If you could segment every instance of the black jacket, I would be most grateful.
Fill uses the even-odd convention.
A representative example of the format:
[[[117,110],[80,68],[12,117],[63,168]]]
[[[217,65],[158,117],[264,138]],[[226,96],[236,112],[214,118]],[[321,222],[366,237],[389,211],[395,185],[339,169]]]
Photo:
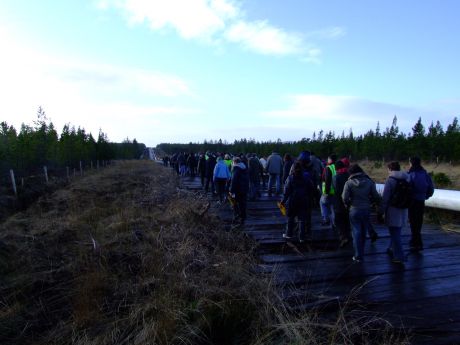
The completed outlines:
[[[248,170],[244,164],[245,163],[238,163],[240,164],[234,166],[233,169],[233,173],[230,186],[230,192],[234,194],[247,194],[249,190],[249,177]]]

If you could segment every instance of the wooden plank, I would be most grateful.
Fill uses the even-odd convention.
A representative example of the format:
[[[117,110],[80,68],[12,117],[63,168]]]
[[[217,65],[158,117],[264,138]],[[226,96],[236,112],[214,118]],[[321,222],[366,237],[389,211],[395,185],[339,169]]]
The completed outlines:
[[[402,238],[404,249],[408,255],[406,264],[404,269],[392,263],[386,252],[390,240],[388,230],[385,225],[377,224],[373,225],[380,236],[376,243],[366,242],[364,263],[354,264],[351,259],[353,252],[352,248],[338,249],[337,233],[329,227],[320,227],[321,216],[318,209],[314,209],[312,215],[312,225],[313,241],[311,246],[299,245],[296,241],[286,242],[282,237],[286,224],[286,218],[281,216],[276,203],[280,198],[279,196],[268,197],[265,189],[260,200],[248,202],[248,218],[243,230],[258,243],[260,264],[254,269],[262,275],[271,275],[274,282],[287,306],[299,309],[307,309],[320,306],[322,313],[334,312],[339,306],[356,287],[363,286],[354,291],[355,295],[350,304],[350,308],[365,306],[367,312],[379,315],[414,335],[413,344],[460,344],[460,261],[460,235],[443,231],[435,224],[425,224],[422,231],[426,250],[418,254],[410,254],[407,250],[411,232],[407,226],[403,231]],[[225,206],[215,209],[223,221],[230,223],[233,216],[232,210]],[[201,189],[201,185],[195,182],[189,187]]]

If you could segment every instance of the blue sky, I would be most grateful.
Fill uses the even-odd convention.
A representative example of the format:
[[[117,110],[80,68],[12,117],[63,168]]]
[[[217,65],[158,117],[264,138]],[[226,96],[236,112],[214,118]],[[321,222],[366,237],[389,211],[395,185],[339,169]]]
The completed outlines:
[[[397,116],[400,129],[407,133],[420,116],[426,128],[433,121],[439,120],[446,127],[460,112],[460,28],[458,21],[460,2],[453,0],[362,1],[254,0],[248,1],[226,0],[81,0],[51,1],[1,0],[0,5],[0,92],[1,120],[19,127],[22,122],[32,124],[38,107],[42,106],[59,131],[65,123],[81,126],[96,135],[100,127],[113,142],[128,137],[152,146],[162,142],[194,142],[212,139],[232,140],[241,138],[299,140],[321,130],[359,134],[375,128],[378,120],[382,129],[391,125],[393,115]]]

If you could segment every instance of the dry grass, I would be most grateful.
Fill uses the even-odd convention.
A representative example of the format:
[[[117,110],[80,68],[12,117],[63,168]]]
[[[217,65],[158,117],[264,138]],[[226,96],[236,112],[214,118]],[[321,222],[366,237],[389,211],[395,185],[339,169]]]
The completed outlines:
[[[79,344],[83,345],[122,344],[351,344],[350,339],[360,339],[359,343],[387,344],[395,332],[379,333],[378,342],[369,342],[376,337],[369,331],[376,325],[357,316],[346,308],[333,320],[323,318],[320,313],[294,313],[286,309],[269,282],[252,272],[255,262],[253,244],[241,233],[225,231],[217,218],[207,210],[207,201],[192,193],[178,189],[178,179],[168,170],[149,162],[125,162],[73,183],[69,187],[42,198],[25,212],[16,214],[0,226],[0,344]]]
[[[434,164],[436,163],[425,163],[424,161],[423,165],[425,169],[429,172],[439,173],[443,173],[447,175],[452,182],[452,186],[449,186],[449,189],[460,190],[460,167],[446,163]],[[378,183],[384,183],[384,182],[388,176],[387,163],[382,164],[382,161],[361,161],[357,162],[371,178],[372,178]],[[407,171],[409,168],[409,162],[400,162],[402,169]]]

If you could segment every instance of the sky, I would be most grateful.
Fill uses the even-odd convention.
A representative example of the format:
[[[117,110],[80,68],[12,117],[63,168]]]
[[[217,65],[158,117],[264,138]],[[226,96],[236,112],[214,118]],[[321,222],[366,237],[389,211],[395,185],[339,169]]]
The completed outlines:
[[[230,142],[243,138],[290,141],[308,138],[320,131],[359,135],[376,128],[378,121],[382,130],[391,125],[393,117],[397,115],[399,130],[408,134],[420,116],[425,127],[439,120],[445,129],[460,112],[460,26],[458,20],[460,1],[454,0],[349,0],[245,0],[1,0],[0,5],[0,120],[19,128],[22,123],[31,125],[36,118],[38,106],[42,107],[59,132],[65,124],[80,126],[96,135],[101,128],[115,143],[129,137],[152,147],[163,142],[200,142],[219,139]]]

